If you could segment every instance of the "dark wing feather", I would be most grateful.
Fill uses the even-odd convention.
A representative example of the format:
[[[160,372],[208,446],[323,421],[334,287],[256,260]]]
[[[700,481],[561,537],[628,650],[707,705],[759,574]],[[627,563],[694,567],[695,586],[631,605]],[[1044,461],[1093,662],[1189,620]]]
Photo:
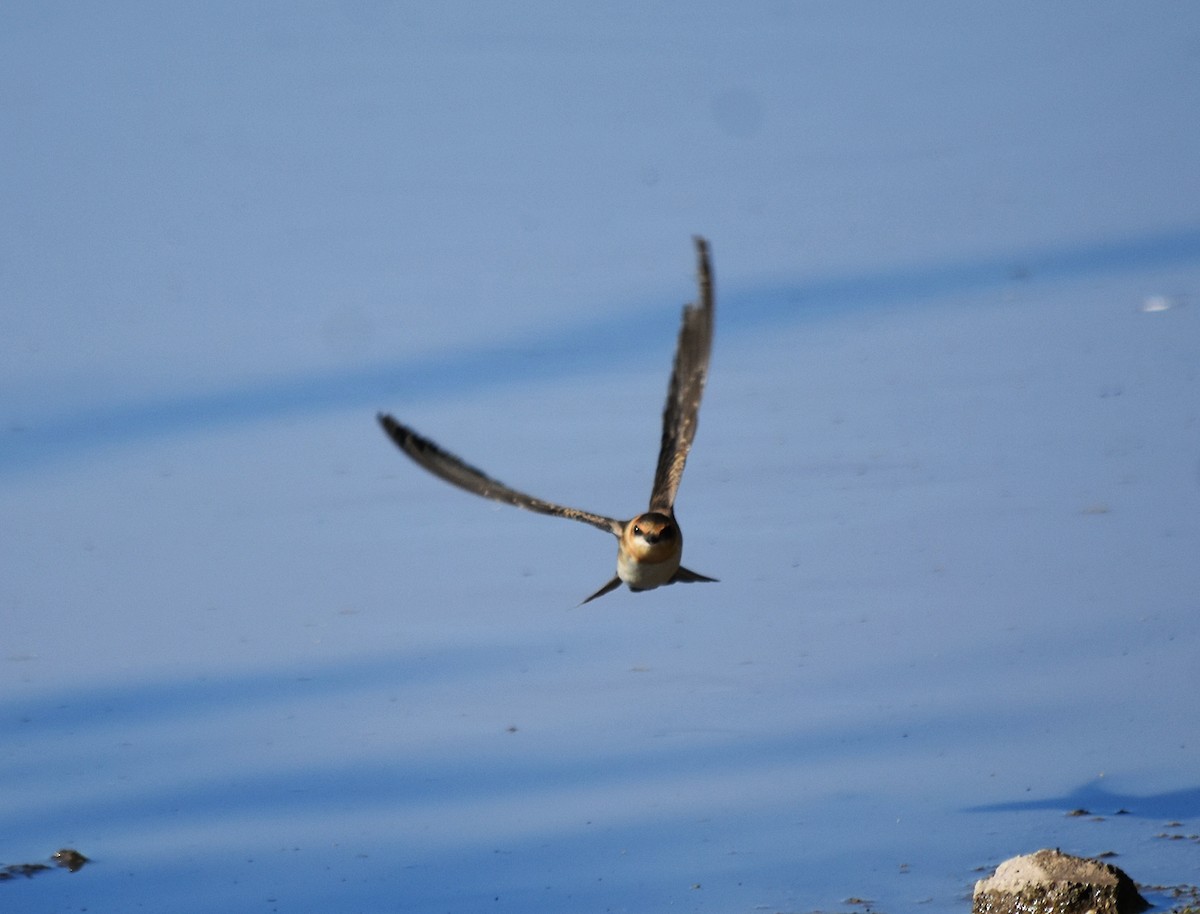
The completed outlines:
[[[544,501],[515,490],[491,478],[454,455],[441,449],[437,444],[398,422],[390,415],[378,414],[378,421],[393,442],[418,465],[447,482],[480,496],[543,514],[561,517],[582,522],[619,536],[623,527],[622,521]]]
[[[714,313],[713,284],[707,241],[696,236],[699,294],[697,302],[684,307],[673,370],[663,416],[662,437],[649,510],[671,513],[681,478],[696,431],[699,408],[708,370],[713,334]]]

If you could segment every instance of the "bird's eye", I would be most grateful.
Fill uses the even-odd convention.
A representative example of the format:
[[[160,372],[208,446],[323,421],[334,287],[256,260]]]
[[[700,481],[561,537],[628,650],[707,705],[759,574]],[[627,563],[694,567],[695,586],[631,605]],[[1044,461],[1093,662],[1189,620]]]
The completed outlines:
[[[638,536],[643,535],[643,532],[639,525],[635,525],[633,529],[634,534]]]

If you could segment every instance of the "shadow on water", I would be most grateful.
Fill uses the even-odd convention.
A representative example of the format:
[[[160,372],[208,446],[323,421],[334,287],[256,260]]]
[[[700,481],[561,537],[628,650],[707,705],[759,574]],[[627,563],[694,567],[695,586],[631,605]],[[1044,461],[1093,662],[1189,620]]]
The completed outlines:
[[[483,758],[452,755],[430,759],[353,759],[226,780],[202,789],[189,783],[185,797],[168,786],[134,800],[98,795],[91,803],[65,799],[60,807],[39,805],[35,820],[26,820],[10,808],[0,810],[0,836],[44,829],[46,822],[137,822],[154,818],[162,809],[186,807],[195,818],[221,817],[231,808],[264,814],[273,809],[370,807],[428,799],[435,780],[434,793],[459,800],[480,799],[499,793],[538,792],[666,778],[676,779],[748,766],[769,768],[801,758],[808,762],[840,752],[861,734],[859,721],[847,721],[800,732],[755,737],[749,745],[734,733],[714,732],[700,745],[649,744],[634,754],[613,753],[586,759],[571,752],[557,756]],[[511,652],[495,645],[448,647],[412,655],[383,654],[297,668],[249,671],[188,680],[169,678],[47,694],[31,699],[0,702],[0,741],[51,745],[66,736],[73,745],[93,742],[111,749],[109,739],[123,739],[137,732],[189,732],[189,728],[217,727],[229,715],[269,715],[283,705],[296,714],[294,738],[306,739],[303,706],[353,694],[398,695],[439,682],[467,690],[512,670]],[[67,783],[78,760],[46,751],[37,773],[13,758],[0,762],[0,779],[11,784],[23,777]],[[310,735],[316,743],[327,739],[322,733]]]
[[[1099,781],[1092,781],[1063,796],[985,805],[968,808],[967,812],[1011,812],[1045,810],[1059,810],[1065,813],[1080,810],[1102,816],[1125,814],[1153,820],[1179,820],[1200,818],[1200,787],[1144,795],[1109,792]]]
[[[88,405],[23,426],[4,430],[0,458],[0,475],[40,469],[58,460],[79,458],[97,448],[282,417],[351,408],[376,409],[401,397],[408,401],[440,397],[504,383],[599,374],[661,348],[663,339],[671,339],[678,319],[674,308],[626,309],[617,315],[555,328],[519,345],[489,345],[399,364],[391,362],[262,382],[253,385],[138,402]],[[1001,287],[1012,282],[1049,282],[1122,273],[1200,261],[1200,228],[1192,227],[1120,239],[1061,246],[880,272],[829,276],[741,289],[719,288],[721,336],[735,336],[842,312],[894,306],[950,295]]]
[[[358,656],[348,665],[316,665],[283,670],[253,670],[185,681],[173,679],[129,685],[91,686],[85,691],[49,694],[35,699],[0,701],[0,740],[18,737],[24,727],[33,727],[39,734],[80,733],[112,725],[126,728],[216,714],[224,707],[268,707],[272,704],[302,700],[316,691],[326,697],[352,691],[384,687],[401,688],[412,682],[426,684],[470,670],[480,674],[495,673],[509,664],[493,646],[461,647],[432,649],[405,657],[390,653],[376,657]],[[5,773],[0,761],[0,778]]]
[[[74,909],[48,904],[51,892],[93,911],[122,910],[130,895],[155,901],[157,911],[270,910],[269,899],[285,910],[517,910],[527,911],[695,909],[751,910],[764,901],[777,902],[781,886],[800,884],[813,894],[796,907],[808,911],[861,886],[894,883],[861,873],[864,860],[877,860],[870,836],[855,833],[852,854],[839,834],[847,820],[876,828],[905,802],[813,781],[813,772],[896,751],[895,728],[859,714],[839,715],[809,727],[748,734],[720,729],[686,738],[575,746],[563,735],[530,749],[519,732],[474,733],[467,741],[405,735],[406,711],[437,719],[447,705],[420,706],[428,686],[479,696],[495,678],[516,675],[511,647],[470,643],[254,669],[200,678],[162,677],[0,700],[0,742],[10,748],[0,767],[10,798],[0,809],[0,836],[20,836],[22,850],[71,842],[96,862],[83,879],[68,876],[37,883],[39,910]],[[1122,808],[1143,817],[1188,818],[1200,813],[1200,790],[1141,796],[1113,794],[1092,782],[1065,797],[977,807],[966,812],[1087,808],[1104,815]],[[906,720],[905,728],[930,733],[941,748],[973,744],[998,723],[968,703]],[[332,736],[319,729],[331,704],[360,706],[370,729],[386,730],[387,751],[327,751]],[[807,821],[805,846],[764,854],[764,829],[796,837],[790,822]],[[524,647],[552,664],[586,662],[586,656],[557,654],[554,641]],[[775,814],[739,797],[755,784],[768,784]],[[1017,730],[1029,709],[1012,707],[1006,728]],[[191,757],[211,740],[212,758],[198,766]],[[240,748],[237,741],[258,729],[263,738]],[[396,713],[378,709],[396,695]],[[933,875],[927,891],[946,891]]]
[[[275,898],[281,910],[523,910],[756,910],[814,910],[854,892],[918,890],[950,897],[945,876],[868,876],[864,861],[893,860],[882,830],[909,801],[843,780],[842,766],[896,754],[898,722],[887,705],[820,718],[803,727],[724,727],[690,731],[678,720],[661,737],[634,713],[624,720],[642,735],[589,738],[588,710],[540,729],[457,728],[451,719],[468,706],[478,721],[496,707],[487,695],[499,679],[519,678],[530,658],[538,657],[535,689],[560,681],[559,672],[610,655],[612,642],[589,636],[588,647],[559,653],[560,637],[523,640],[518,659],[509,643],[448,643],[339,659],[281,663],[200,677],[165,674],[0,699],[0,780],[10,791],[0,809],[0,833],[30,856],[68,841],[97,862],[79,879],[65,875],[39,883],[36,910],[137,910],[119,903],[133,894],[171,912],[272,910],[261,902]],[[973,744],[999,726],[1016,731],[1029,712],[1022,707],[983,716],[969,703],[908,716],[903,728],[928,733],[940,748]],[[332,708],[342,708],[379,740],[364,737],[339,748],[337,736],[321,730]],[[821,685],[835,696],[863,673],[850,665]],[[782,907],[795,884],[811,895]],[[438,736],[447,721],[459,737]],[[48,904],[51,892],[71,903]]]
[[[305,742],[325,743],[304,707],[351,695],[401,693],[438,681],[468,691],[512,665],[509,651],[470,646],[242,673],[191,681],[166,678],[0,702],[0,739],[7,745],[37,746],[37,771],[11,758],[0,767],[0,778],[17,792],[0,811],[0,835],[19,836],[25,846],[102,835],[79,848],[96,861],[86,880],[58,879],[38,884],[40,909],[49,910],[50,891],[94,911],[119,910],[132,898],[153,900],[156,911],[260,910],[268,898],[291,910],[450,910],[503,901],[522,911],[658,909],[688,896],[701,878],[716,884],[727,871],[744,881],[759,868],[773,869],[760,884],[777,885],[784,877],[777,861],[746,860],[728,850],[754,829],[755,809],[709,812],[679,812],[677,795],[711,779],[760,770],[775,778],[781,766],[844,753],[859,724],[847,722],[745,741],[716,735],[684,745],[652,741],[634,750],[513,751],[519,737],[502,732],[474,739],[468,752],[395,737],[393,751],[364,757],[359,751],[292,764],[224,764],[231,747],[217,745],[210,772],[165,757],[182,733],[188,745],[203,743],[203,733],[234,715],[289,720],[303,760]],[[15,803],[25,782],[44,795],[49,785],[62,785],[62,797]],[[823,858],[833,851],[809,847],[805,865],[830,875],[841,872]],[[571,808],[593,810],[601,822],[557,810],[565,797],[580,797]],[[707,811],[713,804],[688,796],[686,805]],[[431,821],[441,834],[432,838],[423,831]],[[113,852],[113,842],[142,850]],[[346,819],[365,822],[347,832]],[[747,897],[741,910],[762,899]]]

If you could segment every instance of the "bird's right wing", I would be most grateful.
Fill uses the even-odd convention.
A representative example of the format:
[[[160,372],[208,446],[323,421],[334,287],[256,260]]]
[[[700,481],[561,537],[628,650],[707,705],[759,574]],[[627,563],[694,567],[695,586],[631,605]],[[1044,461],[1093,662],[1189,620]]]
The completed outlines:
[[[437,444],[396,421],[392,416],[380,413],[377,418],[381,426],[395,444],[416,463],[439,478],[474,494],[538,513],[561,517],[586,523],[619,537],[624,526],[622,522],[611,518],[541,500],[513,489],[491,478],[454,455],[441,449]]]

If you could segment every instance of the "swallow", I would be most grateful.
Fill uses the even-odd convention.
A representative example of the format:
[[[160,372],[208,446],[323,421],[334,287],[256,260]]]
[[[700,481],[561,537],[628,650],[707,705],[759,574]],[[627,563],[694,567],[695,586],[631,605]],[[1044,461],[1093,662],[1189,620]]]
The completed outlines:
[[[664,410],[661,442],[648,510],[626,521],[550,502],[522,493],[494,479],[383,412],[377,415],[378,422],[397,447],[424,469],[443,480],[479,496],[535,512],[585,523],[614,535],[618,541],[616,575],[579,605],[586,604],[626,584],[634,593],[676,583],[717,581],[681,566],[683,538],[674,511],[677,490],[697,428],[698,414],[710,360],[714,320],[713,282],[707,241],[694,237],[698,263],[698,302],[685,305]]]

